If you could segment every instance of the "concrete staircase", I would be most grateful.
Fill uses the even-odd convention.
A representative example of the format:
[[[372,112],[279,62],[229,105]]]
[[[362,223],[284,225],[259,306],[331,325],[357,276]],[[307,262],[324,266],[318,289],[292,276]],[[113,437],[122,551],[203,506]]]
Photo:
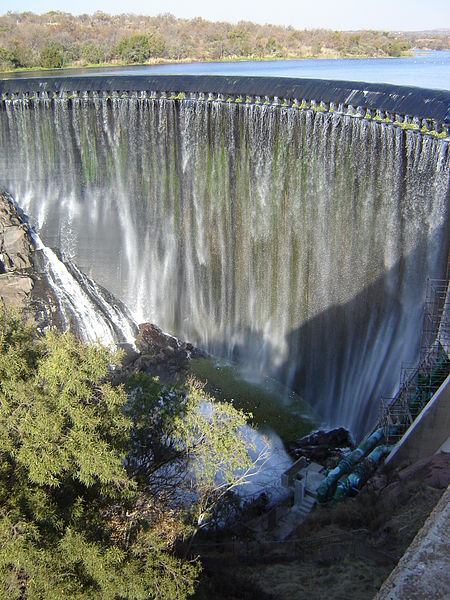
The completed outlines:
[[[313,496],[306,493],[300,505],[296,506],[296,513],[298,517],[298,524],[302,523],[307,517],[311,511],[316,502],[316,498]]]

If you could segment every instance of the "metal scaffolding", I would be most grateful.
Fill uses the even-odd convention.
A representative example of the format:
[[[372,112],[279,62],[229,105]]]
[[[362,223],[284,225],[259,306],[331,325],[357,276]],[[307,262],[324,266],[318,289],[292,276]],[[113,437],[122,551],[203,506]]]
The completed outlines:
[[[394,444],[400,439],[446,378],[450,372],[450,318],[449,269],[447,269],[447,278],[428,280],[425,300],[423,324],[420,345],[419,363],[416,367],[402,366],[400,386],[395,398],[383,398],[381,401],[378,427],[383,427],[387,443]]]
[[[420,360],[426,359],[427,355],[432,350],[436,340],[449,355],[450,335],[450,308],[449,304],[448,279],[446,280],[428,280],[424,312],[423,326],[420,345]]]

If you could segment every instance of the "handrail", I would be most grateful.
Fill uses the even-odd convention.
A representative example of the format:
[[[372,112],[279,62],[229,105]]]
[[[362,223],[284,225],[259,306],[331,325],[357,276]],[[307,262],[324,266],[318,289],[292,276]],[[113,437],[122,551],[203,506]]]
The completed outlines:
[[[203,557],[211,558],[211,551],[221,554],[226,552],[237,558],[249,557],[258,560],[267,554],[283,550],[285,558],[289,556],[288,551],[294,553],[296,558],[304,556],[311,558],[318,552],[331,548],[335,551],[338,547],[356,546],[361,554],[370,554],[380,560],[390,561],[395,560],[393,556],[373,546],[363,539],[369,533],[365,530],[354,530],[356,531],[345,532],[306,539],[300,538],[277,540],[257,540],[195,543],[191,549],[191,555],[199,554]],[[278,557],[284,556],[277,553]]]

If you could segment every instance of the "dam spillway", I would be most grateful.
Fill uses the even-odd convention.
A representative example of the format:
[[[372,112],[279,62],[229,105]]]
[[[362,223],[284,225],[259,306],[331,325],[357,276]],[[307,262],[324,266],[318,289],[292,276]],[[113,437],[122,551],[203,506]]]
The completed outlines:
[[[343,424],[359,435],[374,421],[380,395],[394,395],[400,362],[416,360],[426,277],[442,277],[448,255],[448,206],[449,172],[448,123],[449,93],[388,86],[310,80],[203,77],[82,77],[0,81],[0,183],[34,219],[46,244],[55,248],[120,297],[140,319],[153,321],[165,329],[219,355],[233,357],[251,371],[275,375],[317,408],[328,424]]]

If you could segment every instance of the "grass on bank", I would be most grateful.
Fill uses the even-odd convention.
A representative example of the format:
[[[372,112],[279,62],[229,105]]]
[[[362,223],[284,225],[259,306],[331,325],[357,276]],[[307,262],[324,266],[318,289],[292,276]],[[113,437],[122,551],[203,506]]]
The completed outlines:
[[[190,360],[189,365],[189,371],[197,378],[207,382],[206,389],[209,393],[219,400],[225,400],[232,403],[235,407],[252,414],[252,424],[262,430],[270,429],[276,432],[285,443],[292,442],[306,435],[316,427],[319,421],[318,417],[299,395],[271,379],[267,378],[256,384],[245,380],[236,366],[220,364],[208,358]]]
[[[375,56],[368,54],[355,55],[334,53],[327,55],[320,55],[314,54],[298,56],[275,56],[271,55],[258,57],[252,56],[229,57],[210,59],[201,59],[193,57],[178,59],[156,58],[146,62],[138,63],[122,61],[115,61],[96,63],[74,63],[58,68],[45,68],[41,66],[27,67],[17,67],[0,71],[0,76],[4,74],[57,71],[62,73],[67,71],[83,69],[95,70],[98,69],[108,69],[134,67],[147,67],[176,64],[217,63],[260,62],[318,60],[367,59],[371,58],[376,59],[405,58],[413,56],[413,52],[403,52],[400,57],[380,56]]]

